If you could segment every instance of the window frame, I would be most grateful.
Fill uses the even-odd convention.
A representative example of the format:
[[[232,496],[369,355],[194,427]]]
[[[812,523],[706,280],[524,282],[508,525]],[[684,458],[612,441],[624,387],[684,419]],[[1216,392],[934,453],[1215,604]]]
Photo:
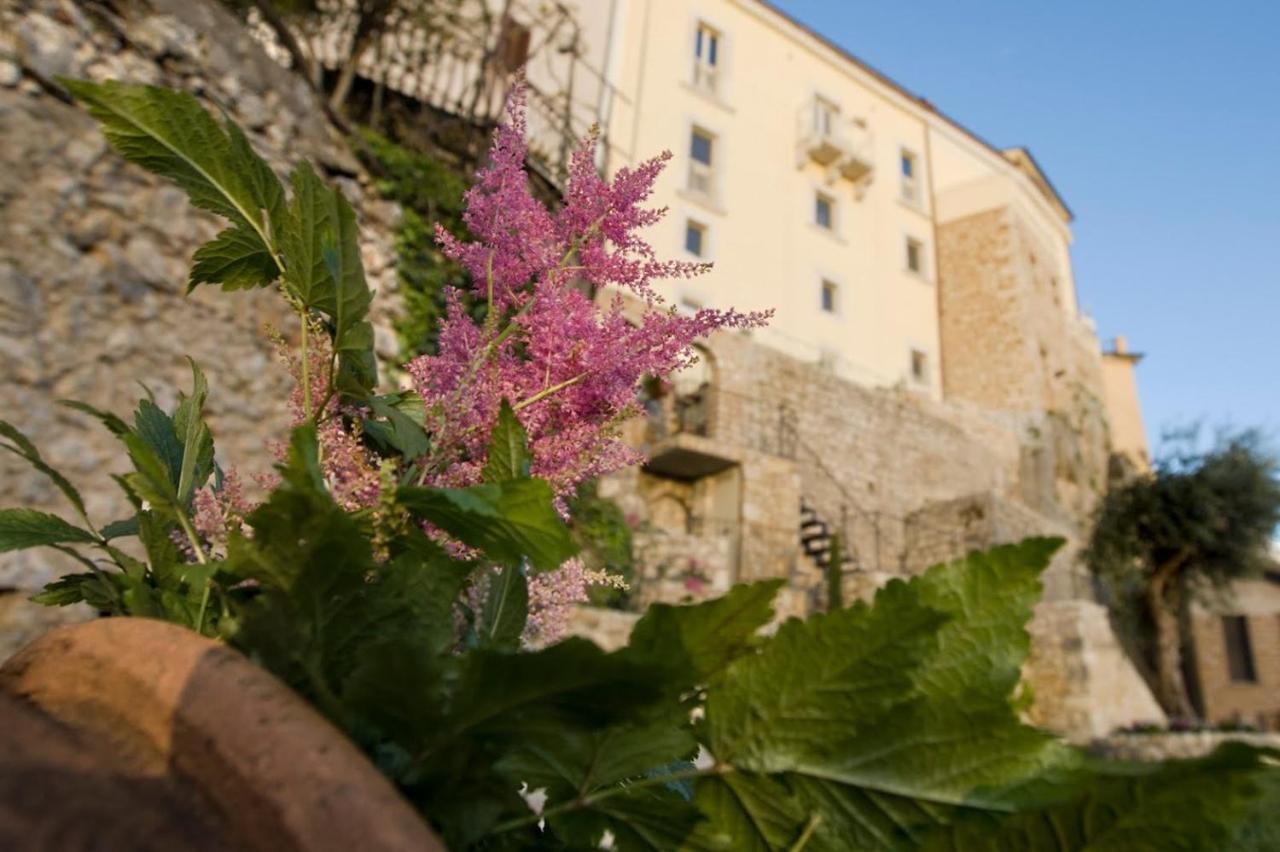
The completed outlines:
[[[688,192],[700,197],[713,200],[716,196],[717,185],[717,159],[718,135],[698,124],[690,124],[690,144],[688,149],[689,165],[685,186]],[[694,142],[699,136],[707,141],[707,161],[699,160],[695,154]],[[697,181],[705,182],[705,188],[696,187]]]
[[[708,239],[709,235],[709,226],[705,223],[690,217],[686,217],[685,224],[685,232],[684,249],[688,254],[701,259],[705,259],[709,253]],[[691,233],[696,233],[698,241],[698,251],[692,250],[689,245],[689,238]]]
[[[841,313],[841,288],[839,282],[823,276],[820,280],[819,295],[819,306],[822,313],[834,316]],[[828,294],[830,294],[830,303],[828,307]]]
[[[1220,616],[1223,635],[1224,648],[1227,665],[1227,674],[1230,682],[1234,684],[1259,684],[1256,657],[1253,650],[1248,616],[1244,615],[1233,615],[1229,614]]]
[[[904,239],[903,252],[904,269],[909,273],[922,279],[928,279],[928,273],[926,245],[925,241],[908,233]],[[917,265],[912,265],[913,256]]]
[[[923,207],[922,181],[920,173],[921,165],[920,156],[912,149],[902,146],[899,150],[899,164],[898,171],[900,179],[900,198],[905,203],[919,208]],[[906,173],[909,166],[910,174]]]
[[[930,356],[927,350],[913,346],[909,350],[909,372],[913,381],[922,386],[927,386],[931,384]],[[921,365],[917,371],[917,363]]]
[[[692,85],[697,89],[714,95],[718,93],[720,72],[723,65],[723,48],[724,32],[701,18],[695,23],[693,46]],[[704,55],[704,44],[707,48]]]
[[[817,188],[814,192],[813,217],[813,224],[824,231],[835,234],[837,227],[837,201],[834,195]],[[827,213],[827,222],[823,224],[819,212],[825,203]]]

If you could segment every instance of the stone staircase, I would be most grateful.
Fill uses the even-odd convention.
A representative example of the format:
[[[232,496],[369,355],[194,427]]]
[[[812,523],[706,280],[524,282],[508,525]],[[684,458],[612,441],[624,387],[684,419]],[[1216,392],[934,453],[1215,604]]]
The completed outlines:
[[[804,554],[811,559],[819,571],[825,571],[829,563],[833,537],[837,530],[819,515],[816,509],[802,497],[800,504],[800,540]],[[856,569],[856,562],[849,553],[848,542],[844,542],[842,547],[841,562],[842,574]]]

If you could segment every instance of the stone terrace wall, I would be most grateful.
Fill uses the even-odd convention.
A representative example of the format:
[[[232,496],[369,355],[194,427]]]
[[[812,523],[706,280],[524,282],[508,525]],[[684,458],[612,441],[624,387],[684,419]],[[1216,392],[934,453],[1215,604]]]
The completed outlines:
[[[719,335],[710,345],[719,379],[715,393],[714,442],[725,447],[746,448],[763,457],[791,462],[799,473],[800,493],[832,524],[845,518],[861,567],[874,572],[906,571],[907,536],[930,524],[911,523],[911,516],[929,504],[977,494],[992,494],[1018,502],[1027,491],[1044,497],[1045,504],[1054,505],[1054,445],[1041,437],[1051,432],[1045,415],[987,412],[963,403],[941,403],[903,389],[871,389],[848,382],[809,364],[757,344],[742,334]],[[772,502],[766,489],[755,511],[766,513],[784,526],[797,516],[798,507]],[[1064,508],[1031,532],[1058,533],[1071,530]],[[1036,447],[1045,463],[1031,467],[1024,461],[1028,447]]]
[[[141,392],[136,382],[146,382],[164,405],[191,382],[184,354],[197,359],[212,385],[208,411],[221,462],[251,473],[270,469],[264,442],[287,426],[287,378],[262,330],[266,324],[292,335],[297,324],[274,291],[224,294],[206,288],[184,296],[190,254],[221,227],[214,218],[191,208],[182,192],[122,160],[108,149],[96,124],[83,110],[54,96],[53,75],[163,84],[188,90],[225,109],[248,130],[256,149],[281,173],[305,156],[336,178],[356,207],[365,237],[363,257],[384,321],[395,286],[391,226],[398,211],[367,192],[367,179],[340,138],[324,122],[319,104],[301,81],[269,60],[230,15],[210,0],[124,0],[83,8],[67,0],[0,0],[0,209],[0,347],[7,369],[0,390],[0,415],[33,437],[49,461],[83,488],[91,517],[103,524],[126,513],[109,473],[122,471],[122,451],[98,424],[55,403],[69,397],[126,415]],[[0,504],[66,512],[49,482],[5,453],[0,454]],[[46,552],[0,555],[0,588],[32,590],[63,568]],[[380,320],[379,347],[384,354],[394,348],[394,337]]]

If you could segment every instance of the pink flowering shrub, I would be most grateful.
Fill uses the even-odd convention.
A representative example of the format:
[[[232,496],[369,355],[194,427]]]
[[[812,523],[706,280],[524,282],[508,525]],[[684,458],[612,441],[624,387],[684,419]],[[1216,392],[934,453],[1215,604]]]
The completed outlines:
[[[415,359],[407,368],[427,407],[427,428],[436,441],[424,483],[462,485],[478,482],[493,425],[503,399],[509,401],[529,436],[533,474],[549,481],[559,496],[572,495],[580,483],[643,460],[617,436],[620,422],[638,413],[637,390],[642,377],[669,375],[693,362],[693,342],[717,330],[761,326],[768,316],[706,309],[687,317],[667,308],[651,285],[656,279],[693,277],[710,269],[706,264],[661,260],[637,232],[659,220],[665,211],[643,207],[669,154],[620,171],[611,183],[601,179],[594,166],[595,135],[587,137],[572,157],[563,208],[552,214],[531,193],[525,168],[525,100],[523,86],[515,85],[508,104],[508,122],[496,131],[488,162],[467,194],[465,221],[476,240],[462,243],[439,227],[436,235],[445,253],[469,271],[471,292],[491,306],[486,322],[476,323],[453,296],[440,334],[439,354]],[[636,300],[629,317],[626,296]]]
[[[588,136],[572,156],[563,208],[553,213],[532,195],[526,171],[524,86],[516,84],[508,103],[508,122],[496,130],[488,161],[466,196],[465,222],[476,240],[463,243],[439,227],[436,236],[445,254],[469,271],[471,292],[490,306],[485,322],[474,321],[454,293],[449,298],[437,355],[420,357],[406,366],[426,409],[426,428],[434,442],[419,481],[431,485],[466,486],[481,481],[491,434],[504,399],[511,405],[528,436],[532,474],[551,483],[561,511],[581,483],[644,460],[618,436],[621,422],[639,413],[637,390],[644,377],[665,377],[693,362],[693,342],[717,330],[757,327],[767,320],[766,314],[704,309],[689,317],[668,308],[652,285],[657,279],[690,277],[708,271],[706,264],[661,260],[638,232],[658,221],[665,211],[644,206],[669,153],[619,172],[611,183],[599,177],[594,164],[596,137]],[[527,637],[545,641],[562,635],[567,601],[586,601],[586,585],[605,581],[576,565],[561,569],[562,576],[532,578],[530,585],[530,625]],[[349,448],[334,447],[346,459]]]

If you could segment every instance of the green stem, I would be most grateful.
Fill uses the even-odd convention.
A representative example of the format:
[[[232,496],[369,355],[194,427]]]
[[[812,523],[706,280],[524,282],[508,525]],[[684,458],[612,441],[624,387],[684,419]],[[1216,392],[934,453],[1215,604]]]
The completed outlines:
[[[800,852],[807,844],[812,837],[821,821],[821,815],[815,812],[810,817],[802,833],[795,843],[790,847],[789,852]]]
[[[731,766],[716,764],[705,768],[693,768],[645,778],[624,785],[620,784],[591,794],[580,796],[566,803],[535,813],[499,824],[491,830],[491,834],[497,834],[534,824],[559,814],[590,807],[602,801],[640,789],[668,784],[676,781],[693,779],[714,775],[722,775],[733,771]]]
[[[304,307],[300,312],[301,324],[300,353],[301,361],[301,380],[302,386],[304,419],[311,420],[311,394],[309,370],[309,353],[308,349],[309,335],[309,318]]]
[[[178,516],[179,523],[191,544],[197,560],[201,565],[207,564],[207,559],[196,534],[184,512],[179,511]],[[202,634],[204,622],[212,587],[212,578],[208,578],[205,582],[195,627],[197,633]]]
[[[580,382],[586,377],[587,373],[584,372],[569,379],[548,387],[521,401],[516,403],[512,407],[513,411],[518,411],[543,399],[553,394]]]

